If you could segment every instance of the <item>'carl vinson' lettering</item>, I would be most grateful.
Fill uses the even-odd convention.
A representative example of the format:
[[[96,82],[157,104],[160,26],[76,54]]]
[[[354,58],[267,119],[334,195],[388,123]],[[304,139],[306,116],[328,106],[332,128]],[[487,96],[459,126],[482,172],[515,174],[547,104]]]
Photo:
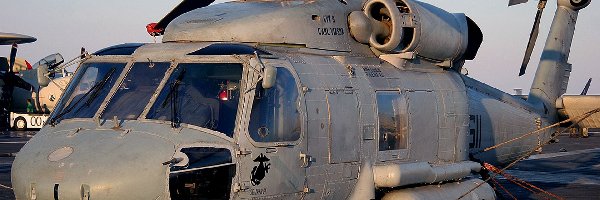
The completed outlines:
[[[334,35],[332,36],[344,35],[344,29],[342,28],[318,28],[317,33],[318,31],[318,35]]]

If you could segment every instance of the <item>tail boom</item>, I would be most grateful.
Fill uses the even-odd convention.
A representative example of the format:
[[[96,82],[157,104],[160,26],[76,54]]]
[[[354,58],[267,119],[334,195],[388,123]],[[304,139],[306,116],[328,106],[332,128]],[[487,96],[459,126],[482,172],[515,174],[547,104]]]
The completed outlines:
[[[558,117],[556,109],[556,100],[566,92],[570,75],[572,68],[568,61],[569,56],[579,10],[589,5],[591,0],[580,1],[574,2],[576,0],[559,0],[556,12],[540,61],[529,96],[528,101],[539,109],[548,120],[553,121],[557,121]]]

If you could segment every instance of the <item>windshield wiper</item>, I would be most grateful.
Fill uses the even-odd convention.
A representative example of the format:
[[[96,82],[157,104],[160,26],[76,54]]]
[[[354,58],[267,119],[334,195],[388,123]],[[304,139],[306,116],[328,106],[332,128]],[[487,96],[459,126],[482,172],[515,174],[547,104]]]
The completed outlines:
[[[179,94],[178,89],[181,84],[184,77],[185,71],[185,69],[183,69],[176,79],[170,86],[170,90],[165,100],[162,104],[162,108],[166,107],[167,100],[169,100],[171,104],[171,124],[172,128],[176,128],[179,127],[180,121],[179,116],[178,118],[177,102]]]
[[[178,90],[179,86],[182,83],[178,80],[174,80],[176,81],[172,83],[170,87],[171,91],[170,92],[171,112],[171,124],[172,128],[176,128],[179,127],[180,121],[178,113],[177,104],[177,102],[179,94]]]
[[[77,109],[76,112],[79,112],[84,106],[88,107],[94,99],[98,96],[99,92],[104,86],[108,81],[114,72],[116,68],[112,68],[103,78],[100,82],[98,82],[91,87],[87,92],[83,94],[83,96],[74,103],[69,105],[66,109],[61,112],[51,119],[50,120],[50,124],[55,124],[56,120],[60,119],[64,116],[69,113],[76,107],[80,104],[79,103],[89,95],[90,95],[85,104]]]
[[[115,68],[112,68],[107,74],[102,81],[97,84],[98,88],[97,86],[94,91],[90,93],[90,96],[84,105],[87,107],[95,100],[100,93],[101,89],[104,88],[104,87],[110,78],[113,74],[115,70]],[[81,109],[81,107],[77,110]]]

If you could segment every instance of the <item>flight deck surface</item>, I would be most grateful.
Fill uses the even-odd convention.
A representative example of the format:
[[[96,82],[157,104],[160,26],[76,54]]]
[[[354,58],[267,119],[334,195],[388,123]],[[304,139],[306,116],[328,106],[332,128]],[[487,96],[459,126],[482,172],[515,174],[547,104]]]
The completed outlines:
[[[589,138],[572,138],[567,135],[563,135],[559,137],[560,142],[548,145],[543,149],[543,154],[534,155],[528,159],[521,162],[506,172],[509,174],[519,178],[547,191],[557,195],[565,199],[600,199],[600,133],[591,133]],[[14,158],[11,153],[17,152],[25,143],[33,133],[21,132],[12,132],[8,134],[0,134],[0,185],[11,187],[10,178],[10,171]],[[516,185],[501,177],[497,177],[497,180],[518,199],[554,199],[540,194],[534,194]],[[0,186],[0,199],[13,200],[14,196],[11,190]],[[503,193],[505,199],[513,199],[507,194]]]
[[[547,145],[543,150],[543,154],[535,155],[526,160],[522,161],[514,167],[507,171],[508,174],[517,177],[551,193],[555,194],[564,199],[600,199],[600,133],[591,133],[589,138],[584,138],[570,137],[567,135],[563,135],[559,136],[559,143]],[[518,199],[556,199],[546,195],[538,194],[533,194],[529,191],[516,185],[499,176],[498,181]],[[509,196],[504,194],[505,199],[513,199]]]

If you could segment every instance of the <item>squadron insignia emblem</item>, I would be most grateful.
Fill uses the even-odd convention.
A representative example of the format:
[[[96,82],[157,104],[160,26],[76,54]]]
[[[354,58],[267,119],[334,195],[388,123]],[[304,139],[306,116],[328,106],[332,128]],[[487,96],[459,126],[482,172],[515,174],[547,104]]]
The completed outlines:
[[[251,181],[254,186],[259,185],[266,175],[267,174],[271,164],[267,162],[271,160],[265,156],[261,153],[257,158],[252,161],[256,162],[260,163],[259,164],[253,168],[252,172],[251,173]]]

